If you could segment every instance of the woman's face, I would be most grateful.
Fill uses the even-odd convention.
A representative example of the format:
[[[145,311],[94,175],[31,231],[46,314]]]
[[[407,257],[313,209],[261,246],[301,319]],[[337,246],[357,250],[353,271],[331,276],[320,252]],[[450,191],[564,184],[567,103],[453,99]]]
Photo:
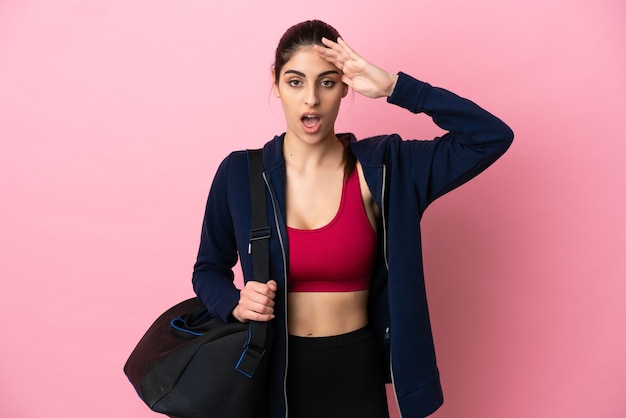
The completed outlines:
[[[288,136],[294,136],[307,143],[318,143],[327,139],[335,139],[334,126],[342,98],[347,94],[347,86],[341,82],[342,73],[332,64],[319,57],[312,47],[305,47],[294,53],[281,69],[278,83],[274,83],[273,89],[275,96],[280,99],[286,119]]]

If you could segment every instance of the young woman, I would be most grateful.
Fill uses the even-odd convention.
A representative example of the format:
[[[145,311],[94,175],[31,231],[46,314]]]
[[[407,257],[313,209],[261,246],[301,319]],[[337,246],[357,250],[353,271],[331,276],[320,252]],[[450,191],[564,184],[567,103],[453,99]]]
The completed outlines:
[[[265,283],[254,281],[248,249],[251,211],[249,201],[248,170],[245,150],[232,153],[220,164],[209,194],[198,257],[193,276],[194,290],[212,313],[227,321],[272,321],[278,337],[271,356],[266,415],[270,418],[388,417],[385,382],[391,381],[403,417],[426,417],[443,403],[430,326],[424,285],[419,223],[424,210],[433,200],[477,175],[507,150],[514,135],[504,123],[472,102],[401,73],[393,74],[371,64],[351,49],[331,26],[319,21],[307,21],[291,27],[280,40],[273,69],[273,94],[280,99],[285,115],[287,130],[263,147],[270,241],[271,282]],[[383,98],[414,113],[424,113],[448,133],[431,141],[405,141],[395,134],[356,140],[352,134],[337,134],[334,127],[341,101],[350,89],[369,98]],[[240,258],[246,285],[241,291],[234,287],[232,268]]]

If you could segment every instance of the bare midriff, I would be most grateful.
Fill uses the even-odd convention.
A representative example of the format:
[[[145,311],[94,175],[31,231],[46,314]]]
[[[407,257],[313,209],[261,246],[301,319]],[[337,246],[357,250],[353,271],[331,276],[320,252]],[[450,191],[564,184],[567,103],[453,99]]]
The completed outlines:
[[[288,297],[288,331],[290,335],[305,337],[321,337],[339,335],[360,329],[367,325],[367,310],[368,290],[340,292],[289,292]]]

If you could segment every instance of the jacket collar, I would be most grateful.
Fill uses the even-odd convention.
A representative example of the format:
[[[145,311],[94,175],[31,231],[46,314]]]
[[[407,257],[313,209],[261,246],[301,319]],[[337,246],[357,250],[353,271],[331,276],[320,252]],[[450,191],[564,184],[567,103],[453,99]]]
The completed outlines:
[[[382,205],[384,182],[384,158],[385,152],[382,137],[375,137],[358,141],[353,133],[348,133],[350,147],[352,152],[360,163],[363,168],[366,181],[375,200],[379,206]],[[284,189],[286,183],[285,174],[285,162],[283,150],[284,139],[285,133],[275,137],[264,145],[263,150],[264,165],[266,174],[268,174],[278,191]],[[284,204],[284,198],[283,193],[279,192],[279,201]]]
[[[285,133],[274,137],[274,139],[266,143],[263,148],[263,156],[265,171],[268,172],[272,172],[279,168],[283,168],[285,164],[283,149],[284,139]]]

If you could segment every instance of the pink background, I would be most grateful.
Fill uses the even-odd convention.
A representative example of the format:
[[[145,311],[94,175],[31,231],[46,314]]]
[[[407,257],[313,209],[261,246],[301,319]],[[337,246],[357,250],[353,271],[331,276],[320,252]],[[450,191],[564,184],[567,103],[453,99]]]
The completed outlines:
[[[278,38],[290,24],[315,16],[335,25],[351,45],[372,61],[392,71],[400,70],[473,99],[508,122],[517,134],[511,150],[481,177],[434,203],[423,220],[425,261],[433,325],[446,402],[434,417],[602,417],[626,417],[626,269],[625,260],[626,98],[625,6],[623,1],[407,1],[221,2],[205,0],[165,1],[5,0],[0,3],[0,310],[3,325],[0,351],[0,417],[153,417],[122,374],[124,361],[150,322],[166,307],[192,294],[190,275],[196,253],[205,198],[217,164],[230,150],[259,146],[284,128],[280,105],[271,94],[270,65]],[[337,124],[360,136],[397,131],[406,137],[429,138],[440,132],[428,120],[383,103],[349,94]]]

